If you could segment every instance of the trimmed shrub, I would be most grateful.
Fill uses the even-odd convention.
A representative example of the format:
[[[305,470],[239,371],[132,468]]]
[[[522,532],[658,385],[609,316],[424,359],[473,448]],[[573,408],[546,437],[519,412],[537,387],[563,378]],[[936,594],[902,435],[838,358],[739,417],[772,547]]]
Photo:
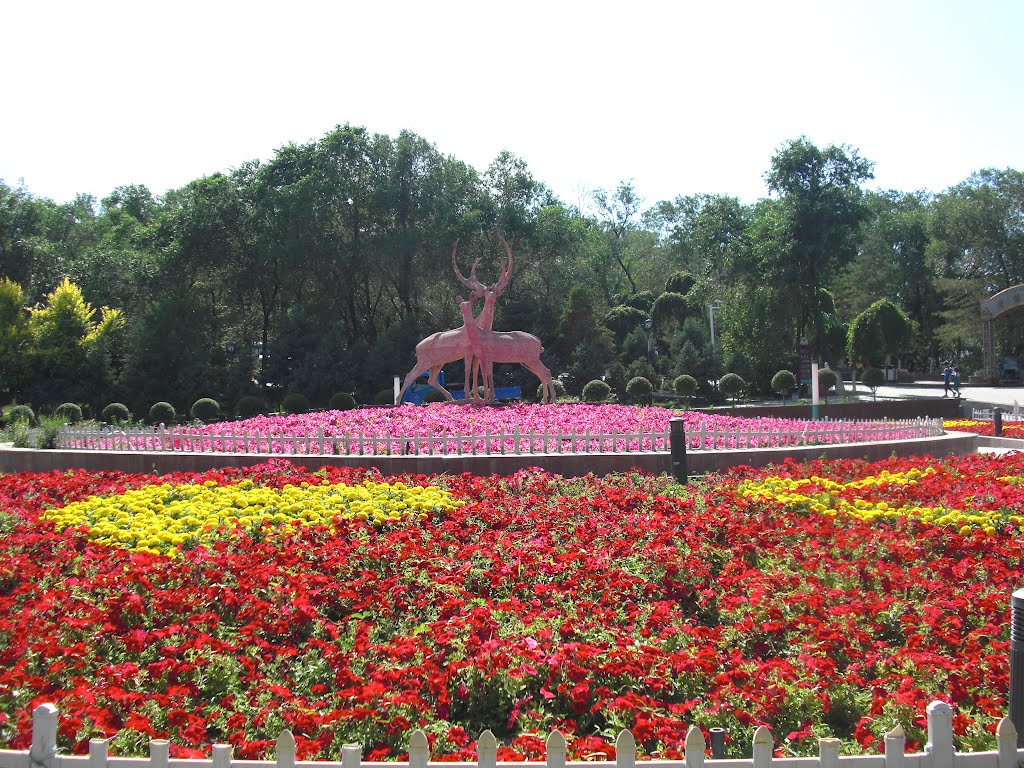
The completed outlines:
[[[357,404],[355,398],[351,393],[344,392],[334,393],[328,402],[328,410],[347,410],[354,409]]]
[[[605,401],[609,397],[611,390],[610,386],[606,382],[599,380],[592,380],[585,385],[583,389],[582,394],[584,401],[590,403],[599,403]]]
[[[219,404],[215,399],[203,397],[196,400],[189,411],[192,418],[200,421],[207,422],[215,421],[220,418],[221,409]]]
[[[253,395],[245,395],[239,399],[235,405],[235,417],[242,419],[248,419],[265,413],[267,409],[266,404],[261,398]]]
[[[630,401],[635,402],[649,402],[653,393],[654,388],[650,380],[642,376],[638,376],[631,379],[626,386],[626,394]]]
[[[827,396],[828,391],[836,387],[838,381],[838,377],[834,370],[827,368],[823,368],[818,370],[818,379],[819,393]]]
[[[784,369],[777,372],[773,377],[771,381],[771,387],[773,391],[784,397],[797,388],[797,383],[796,376],[789,370]]]
[[[59,405],[54,411],[54,416],[61,418],[63,423],[74,424],[82,421],[83,415],[81,407],[74,403],[67,402]]]
[[[565,387],[561,381],[553,378],[552,381],[556,400],[559,398],[564,397],[566,393]],[[539,384],[536,390],[535,400],[539,402],[543,395],[543,385]]]
[[[862,378],[862,383],[872,391],[873,400],[876,396],[876,392],[877,388],[885,383],[885,375],[881,368],[868,368],[863,371]]]
[[[443,393],[437,389],[432,389],[424,394],[423,403],[447,402]]]
[[[733,400],[734,404],[745,389],[747,385],[743,378],[735,373],[726,373],[719,381],[719,389],[722,394],[728,398]]]
[[[693,398],[696,394],[699,385],[697,380],[692,375],[684,374],[675,378],[672,383],[675,394],[685,397],[687,406],[688,407]]]
[[[149,419],[152,424],[167,424],[175,422],[177,417],[176,409],[169,402],[161,401],[153,404],[149,411]]]
[[[132,417],[128,407],[122,403],[116,402],[112,402],[103,408],[101,415],[102,421],[107,423],[116,425],[125,423],[130,421]]]
[[[308,412],[311,406],[308,398],[303,394],[296,392],[290,392],[285,395],[282,401],[282,408],[286,414],[300,414]]]
[[[30,425],[36,425],[36,415],[30,406],[26,405],[15,405],[8,412],[6,420],[7,424],[12,425],[19,421],[27,422]]]
[[[394,391],[392,387],[388,387],[377,392],[372,400],[373,404],[382,406],[387,405],[392,405],[394,402]]]

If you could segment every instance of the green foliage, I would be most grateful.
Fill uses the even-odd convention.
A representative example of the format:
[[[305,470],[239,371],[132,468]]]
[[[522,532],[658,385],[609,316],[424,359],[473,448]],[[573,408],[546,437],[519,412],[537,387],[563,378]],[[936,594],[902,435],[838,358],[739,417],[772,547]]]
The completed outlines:
[[[850,361],[858,363],[884,363],[886,356],[896,354],[907,350],[913,345],[914,335],[914,324],[899,307],[887,299],[879,299],[854,319],[849,328],[847,340],[847,356]]]
[[[81,407],[75,403],[66,402],[59,405],[54,411],[54,415],[60,417],[64,423],[76,424],[83,420],[83,412]]]
[[[633,403],[649,403],[654,390],[652,383],[648,378],[642,376],[638,376],[631,379],[626,386],[626,395]]]
[[[254,395],[244,395],[236,402],[234,411],[237,418],[242,419],[248,419],[266,413],[267,409],[267,405],[263,399]]]
[[[566,389],[562,382],[557,379],[553,379],[552,382],[555,393],[555,399],[563,398],[566,394]],[[538,401],[543,397],[543,385],[541,384],[537,386],[535,393],[535,400]]]
[[[680,293],[666,292],[660,295],[654,303],[651,312],[651,318],[657,330],[664,335],[671,336],[671,331],[682,326],[686,318],[688,310],[688,305],[686,297]]]
[[[351,392],[337,392],[328,400],[328,409],[341,411],[354,409],[357,404],[355,399]]]
[[[884,385],[885,379],[883,370],[879,368],[868,368],[863,371],[862,378],[862,383],[870,389],[874,397],[878,387]]]
[[[686,397],[688,402],[696,395],[698,388],[698,382],[694,377],[687,374],[682,374],[674,379],[672,384],[675,394]]]
[[[13,424],[19,421],[23,421],[30,426],[34,426],[37,422],[35,413],[29,405],[14,405],[9,410],[6,417],[7,424]]]
[[[61,428],[67,423],[61,416],[55,414],[50,416],[41,416],[39,420],[39,431],[36,437],[36,447],[40,449],[54,449],[58,447],[58,439]]]
[[[286,394],[282,401],[282,407],[285,413],[290,414],[300,414],[308,412],[311,407],[310,401],[305,395],[295,392],[291,392]]]
[[[639,328],[643,328],[644,324],[649,318],[648,313],[631,306],[620,305],[610,309],[603,319],[601,323],[614,334],[616,341],[620,344],[627,335]]]
[[[654,292],[648,290],[644,290],[622,297],[621,304],[634,308],[649,315],[655,300]]]
[[[734,403],[737,402],[742,393],[746,390],[747,384],[742,377],[732,371],[724,375],[718,382],[718,387],[721,393],[726,397],[733,400]]]
[[[104,422],[116,425],[124,424],[131,421],[132,416],[130,411],[125,404],[117,402],[112,402],[105,406],[101,413],[101,417]]]
[[[838,382],[838,377],[835,371],[830,368],[820,368],[818,372],[818,384],[820,393],[825,394],[830,390],[835,388]]]
[[[665,292],[680,294],[685,296],[696,283],[696,279],[690,272],[674,272],[667,280],[665,286]]]
[[[394,403],[394,391],[392,387],[378,390],[374,396],[372,402],[372,404],[380,406],[391,405]]]
[[[771,389],[784,397],[797,388],[797,380],[795,375],[789,370],[783,369],[777,372],[773,377],[771,381]]]
[[[171,424],[175,422],[177,418],[177,412],[173,405],[165,401],[160,401],[153,404],[149,410],[149,420],[151,424]]]
[[[592,380],[601,378],[614,354],[613,347],[606,333],[601,333],[590,339],[583,342],[573,351],[567,371],[566,388],[572,395],[581,395],[582,390],[586,383]]]
[[[207,397],[203,397],[196,400],[192,405],[190,409],[190,415],[192,419],[204,422],[212,422],[218,420],[221,414],[221,409],[219,403],[215,399]]]
[[[436,389],[432,389],[424,394],[423,402],[428,403],[445,402],[447,399],[441,391]]]
[[[598,403],[603,402],[608,399],[611,389],[609,385],[603,381],[595,379],[590,381],[583,387],[582,396],[584,401],[590,403]]]
[[[19,419],[7,422],[9,425],[5,431],[7,437],[15,448],[28,448],[30,436],[30,423],[25,419]]]

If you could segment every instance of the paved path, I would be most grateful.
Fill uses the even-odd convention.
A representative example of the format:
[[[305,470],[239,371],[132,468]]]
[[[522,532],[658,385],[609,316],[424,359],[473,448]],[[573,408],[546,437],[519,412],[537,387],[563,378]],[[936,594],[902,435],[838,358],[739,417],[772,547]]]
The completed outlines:
[[[1016,401],[1024,413],[1024,386],[1003,386],[999,387],[972,385],[968,383],[961,386],[961,398],[968,409],[973,407],[984,408],[999,406],[1006,411],[1012,411]],[[912,384],[887,385],[878,388],[876,393],[877,399],[906,399],[943,398],[943,386],[941,381],[926,381]],[[856,391],[863,397],[868,395],[869,391],[859,383]],[[850,382],[846,381],[845,387],[848,394],[850,389]]]

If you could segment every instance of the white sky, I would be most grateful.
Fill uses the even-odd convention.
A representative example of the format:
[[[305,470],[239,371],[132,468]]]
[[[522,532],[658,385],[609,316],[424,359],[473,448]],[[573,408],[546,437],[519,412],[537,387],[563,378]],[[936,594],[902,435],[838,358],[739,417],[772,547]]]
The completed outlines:
[[[505,148],[525,160],[532,173],[568,204],[581,204],[588,190],[630,180],[646,203],[700,192],[734,194],[749,203],[767,195],[762,179],[778,146],[803,134],[819,145],[848,144],[875,163],[874,188],[941,191],[984,167],[1024,169],[1024,4],[1018,0],[730,0],[447,2],[442,0],[229,2],[225,0],[150,2],[24,0],[6,3],[0,13],[0,39],[5,67],[0,103],[0,179],[62,203],[81,191],[102,197],[121,184],[142,183],[156,194],[255,158],[269,159],[281,145],[317,139],[339,124],[352,123],[393,137],[406,128],[482,171]]]

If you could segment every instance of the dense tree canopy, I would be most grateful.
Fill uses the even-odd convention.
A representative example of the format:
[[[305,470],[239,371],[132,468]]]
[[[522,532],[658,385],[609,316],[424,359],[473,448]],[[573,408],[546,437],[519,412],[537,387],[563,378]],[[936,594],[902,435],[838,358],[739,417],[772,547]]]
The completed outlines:
[[[647,204],[626,180],[610,191],[597,190],[584,210],[563,203],[511,152],[502,152],[483,172],[442,153],[426,139],[406,131],[394,138],[345,124],[314,141],[283,146],[267,161],[249,161],[157,195],[142,185],[120,186],[98,201],[85,193],[61,204],[0,182],[0,396],[44,406],[72,400],[94,409],[116,399],[142,414],[156,401],[170,401],[183,414],[197,397],[214,396],[228,407],[250,394],[275,403],[292,391],[321,406],[340,391],[366,402],[412,365],[414,344],[426,334],[460,325],[450,251],[457,238],[463,272],[476,260],[482,281],[496,281],[505,238],[515,255],[511,278],[496,308],[494,328],[526,330],[542,337],[547,363],[573,390],[602,377],[621,395],[629,379],[641,375],[663,390],[681,375],[691,375],[704,395],[727,370],[740,374],[753,391],[770,392],[771,377],[782,368],[795,370],[801,336],[835,367],[845,365],[848,326],[881,298],[906,315],[916,335],[899,345],[922,369],[961,353],[968,371],[979,365],[977,300],[1024,279],[1024,175],[1014,170],[982,170],[950,189],[937,192],[866,191],[872,164],[849,147],[818,147],[803,137],[786,143],[765,163],[771,196],[749,205],[726,195],[695,195]],[[997,336],[1004,354],[1022,351],[1020,321],[1009,318]],[[510,369],[500,375],[532,387],[529,377]],[[715,344],[708,323],[715,306]],[[857,343],[853,357],[870,356]]]

